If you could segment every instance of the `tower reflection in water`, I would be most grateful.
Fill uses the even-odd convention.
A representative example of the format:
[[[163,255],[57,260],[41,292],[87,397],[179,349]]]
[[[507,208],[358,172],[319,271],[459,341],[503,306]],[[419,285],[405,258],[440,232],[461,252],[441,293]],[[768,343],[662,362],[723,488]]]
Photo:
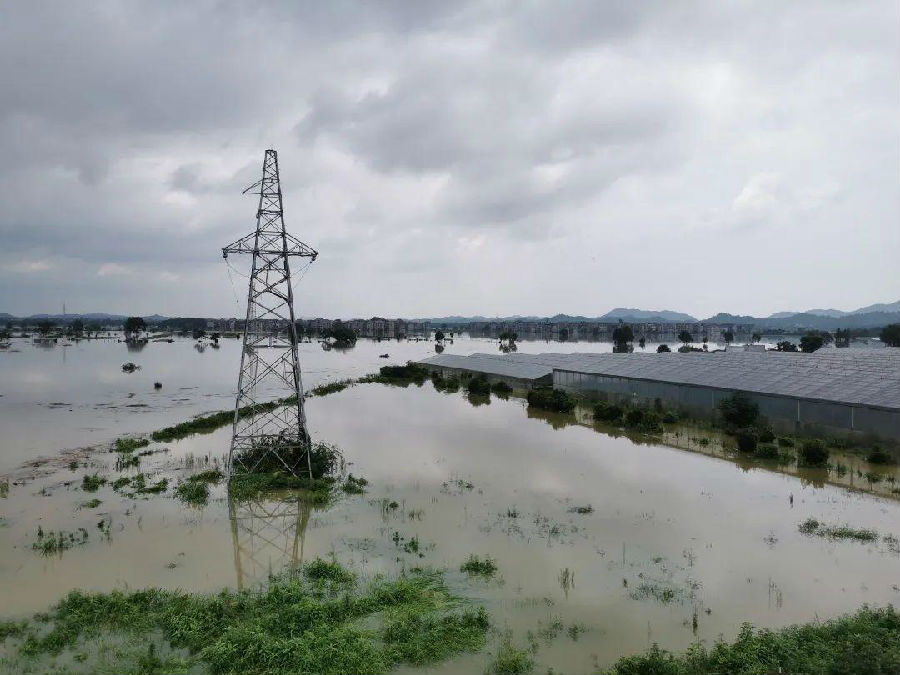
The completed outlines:
[[[296,568],[303,559],[303,542],[310,514],[310,505],[308,501],[294,494],[279,496],[269,495],[241,502],[229,496],[229,517],[232,533],[238,590],[242,590],[266,584],[271,576]]]

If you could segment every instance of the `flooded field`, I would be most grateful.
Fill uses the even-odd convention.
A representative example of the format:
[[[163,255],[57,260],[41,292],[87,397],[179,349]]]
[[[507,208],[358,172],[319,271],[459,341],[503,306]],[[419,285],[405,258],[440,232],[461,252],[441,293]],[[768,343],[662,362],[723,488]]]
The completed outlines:
[[[9,476],[0,495],[0,582],[5,620],[45,610],[73,588],[102,591],[154,587],[199,591],[255,587],[293,563],[331,556],[365,578],[421,567],[444,569],[451,590],[487,608],[493,628],[485,651],[456,657],[430,669],[436,672],[483,672],[507,630],[516,646],[533,648],[536,672],[590,672],[656,643],[671,650],[735,636],[744,621],[773,628],[900,601],[900,503],[881,485],[837,486],[833,477],[800,471],[782,472],[735,462],[715,445],[699,447],[687,431],[661,442],[611,433],[583,421],[529,412],[522,398],[470,400],[462,393],[440,393],[431,386],[363,384],[306,403],[312,437],[341,447],[350,473],[368,479],[364,494],[343,494],[329,506],[311,505],[290,492],[243,502],[228,499],[223,484],[215,485],[205,507],[190,507],[173,497],[173,489],[188,476],[221,464],[231,429],[146,447],[136,466],[120,468],[107,445],[120,436],[151,431],[232,404],[239,342],[198,351],[190,341],[150,345],[135,354],[118,343],[90,342],[41,350],[16,340],[13,352],[0,354],[0,423],[3,433],[0,473]],[[363,342],[343,353],[304,343],[301,355],[306,386],[366,374],[383,365],[434,354],[431,342]],[[873,530],[874,539],[843,539],[799,531],[809,517],[828,525]],[[140,475],[150,485],[169,480],[159,495],[112,487],[115,480]],[[521,351],[604,350],[599,343],[525,343]],[[67,548],[43,556],[33,545],[57,532],[73,533]],[[494,575],[470,575],[459,568],[472,554],[497,562]],[[446,351],[463,354],[497,349],[494,341],[458,339]],[[85,475],[107,480],[86,492]],[[121,373],[125,360],[142,366],[136,373]],[[896,466],[883,474],[898,477]]]

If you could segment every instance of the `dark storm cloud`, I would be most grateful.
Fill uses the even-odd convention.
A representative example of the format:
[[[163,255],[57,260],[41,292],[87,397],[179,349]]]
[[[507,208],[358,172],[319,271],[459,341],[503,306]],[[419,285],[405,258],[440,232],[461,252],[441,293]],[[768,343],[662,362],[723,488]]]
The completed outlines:
[[[666,306],[702,314],[724,309],[761,312],[825,304],[848,307],[896,297],[898,290],[898,11],[890,2],[553,2],[484,1],[239,3],[210,0],[195,2],[13,3],[4,7],[0,24],[0,312],[52,310],[59,294],[72,292],[85,309],[125,311],[124,300],[162,313],[236,313],[218,249],[252,229],[255,203],[239,191],[256,179],[264,147],[279,148],[289,228],[323,252],[304,282],[309,298],[303,311],[322,314],[530,313],[601,313],[613,305]],[[775,271],[744,285],[710,283],[763,266]],[[600,290],[570,299],[566,293],[594,278]],[[508,269],[531,270],[528,281],[514,281]],[[666,276],[666,283],[648,283],[647,269]],[[637,269],[644,283],[609,284],[609,279],[635,279]],[[483,307],[485,284],[491,287],[490,309]]]

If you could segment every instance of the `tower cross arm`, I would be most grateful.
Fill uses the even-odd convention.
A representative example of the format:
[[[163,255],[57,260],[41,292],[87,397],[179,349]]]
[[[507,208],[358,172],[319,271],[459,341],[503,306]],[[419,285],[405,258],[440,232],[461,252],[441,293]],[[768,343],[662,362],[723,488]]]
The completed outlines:
[[[286,244],[286,250],[281,247],[277,247],[270,244],[257,247],[257,233],[252,233],[245,236],[222,249],[224,259],[230,253],[251,253],[275,255],[285,254],[291,256],[309,257],[314,261],[319,253],[286,231],[283,236]],[[277,238],[281,239],[281,232]]]

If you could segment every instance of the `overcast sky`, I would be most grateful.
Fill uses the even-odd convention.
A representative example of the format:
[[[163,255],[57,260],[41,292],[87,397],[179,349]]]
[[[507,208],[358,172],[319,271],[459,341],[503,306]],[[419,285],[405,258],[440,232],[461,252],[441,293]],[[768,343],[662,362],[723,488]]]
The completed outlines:
[[[19,0],[0,7],[0,312],[93,312],[221,316],[242,315],[246,279],[226,271],[220,248],[254,229],[256,203],[240,190],[257,179],[266,147],[278,149],[288,230],[321,252],[296,289],[297,316],[384,316],[601,314],[616,306],[687,311],[701,318],[718,311],[757,315],[816,307],[851,308],[900,298],[900,12],[896,1],[617,2],[427,1],[360,2],[41,2]],[[241,271],[250,261],[230,258]]]

